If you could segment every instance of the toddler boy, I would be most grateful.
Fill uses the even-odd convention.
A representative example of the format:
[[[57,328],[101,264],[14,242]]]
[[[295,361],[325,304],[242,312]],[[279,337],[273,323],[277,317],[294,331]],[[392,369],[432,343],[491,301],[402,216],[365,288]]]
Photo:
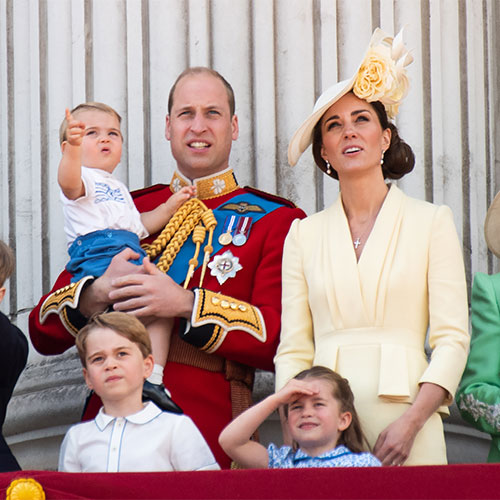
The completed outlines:
[[[2,428],[5,419],[7,407],[16,383],[27,362],[28,352],[28,343],[26,337],[16,326],[11,323],[6,315],[0,312],[0,429]],[[4,284],[14,271],[15,263],[13,252],[4,242],[0,240],[0,303],[3,299],[6,291]],[[20,466],[5,441],[2,430],[0,437],[0,472],[20,470]]]
[[[150,374],[154,364],[149,336],[144,326],[136,317],[120,312],[111,312],[92,316],[88,324],[79,332],[75,342],[83,367],[83,374],[88,387],[100,396],[103,406],[94,420],[77,424],[69,429],[62,444],[59,461],[59,470],[69,472],[134,472],[192,470],[218,470],[219,467],[203,437],[190,418],[184,415],[163,412],[152,402],[142,403],[143,382]]]
[[[71,281],[75,282],[87,276],[99,277],[105,272],[113,256],[126,248],[130,248],[138,254],[139,259],[133,262],[139,265],[146,254],[140,245],[140,240],[161,230],[182,204],[195,194],[195,187],[184,187],[151,211],[139,213],[126,186],[112,175],[121,160],[123,139],[120,128],[122,118],[114,109],[104,103],[88,102],[76,106],[72,111],[66,110],[66,116],[60,127],[60,137],[62,156],[58,171],[58,182],[60,187],[70,259],[66,268],[73,276]],[[183,412],[171,399],[163,384],[163,371],[168,355],[173,320],[164,319],[151,322],[146,326],[151,339],[155,363],[152,373],[144,387],[144,396],[152,400],[164,410],[179,413]]]

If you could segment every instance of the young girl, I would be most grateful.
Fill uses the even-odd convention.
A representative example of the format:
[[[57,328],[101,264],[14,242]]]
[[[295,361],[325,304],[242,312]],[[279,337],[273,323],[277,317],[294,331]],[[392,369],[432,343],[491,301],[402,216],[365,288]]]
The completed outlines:
[[[354,398],[347,380],[326,367],[316,366],[301,372],[278,392],[269,396],[237,417],[222,432],[218,440],[224,450],[232,459],[245,468],[295,468],[318,467],[359,466],[381,466],[380,461],[367,451],[366,440],[362,431],[354,406]],[[251,440],[252,435],[263,421],[281,405],[285,405],[284,410],[287,426],[294,443],[293,447],[287,446],[277,447],[272,443],[266,448],[260,444]]]

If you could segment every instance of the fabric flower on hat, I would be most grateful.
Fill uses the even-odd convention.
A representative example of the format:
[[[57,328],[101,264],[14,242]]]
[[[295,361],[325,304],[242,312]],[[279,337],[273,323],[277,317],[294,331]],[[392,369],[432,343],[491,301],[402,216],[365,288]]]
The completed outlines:
[[[413,59],[402,42],[402,37],[398,36],[394,40],[390,37],[383,38],[369,48],[357,74],[353,86],[353,91],[356,96],[369,102],[381,101],[384,106],[389,117],[394,118],[398,111],[399,105],[408,92],[409,83],[405,68]]]

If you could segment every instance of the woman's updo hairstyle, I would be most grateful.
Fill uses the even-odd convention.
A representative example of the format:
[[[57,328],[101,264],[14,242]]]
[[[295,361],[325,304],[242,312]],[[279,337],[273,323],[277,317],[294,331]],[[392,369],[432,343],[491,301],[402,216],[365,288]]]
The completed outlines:
[[[385,179],[399,179],[408,173],[412,171],[415,163],[415,157],[411,147],[400,138],[397,128],[393,123],[388,120],[387,114],[384,105],[379,101],[369,103],[373,106],[383,130],[390,129],[391,133],[391,140],[389,148],[385,151],[382,172]],[[322,120],[319,120],[314,129],[312,144],[313,155],[316,165],[325,173],[327,173],[327,168],[325,160],[321,157],[322,139],[322,135],[321,128]],[[331,170],[330,176],[338,180],[338,175],[333,164]]]

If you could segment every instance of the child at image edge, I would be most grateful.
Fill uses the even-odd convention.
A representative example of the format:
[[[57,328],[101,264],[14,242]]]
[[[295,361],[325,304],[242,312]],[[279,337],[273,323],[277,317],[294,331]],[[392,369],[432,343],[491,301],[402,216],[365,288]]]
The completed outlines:
[[[354,406],[354,397],[347,381],[328,368],[317,366],[301,372],[278,392],[269,396],[237,417],[222,432],[219,438],[220,445],[231,458],[244,468],[301,468],[316,467],[381,466],[380,461],[370,453],[365,451],[367,447]],[[281,405],[285,405],[284,409],[287,427],[294,443],[293,447],[288,446],[276,447],[272,442],[267,449],[262,445],[251,440],[251,436],[262,422]]]
[[[60,128],[60,139],[62,155],[58,171],[58,177],[65,220],[64,226],[67,237],[70,260],[66,268],[73,276],[72,283],[86,276],[99,277],[105,272],[113,256],[126,248],[132,249],[140,259],[131,261],[139,265],[146,254],[140,245],[140,240],[161,230],[181,205],[196,193],[194,187],[184,187],[152,211],[139,213],[126,186],[112,175],[121,158],[123,140],[120,128],[121,117],[114,109],[104,103],[88,102],[77,106],[70,112],[67,108],[65,117]],[[163,385],[163,372],[169,349],[172,320],[163,319],[151,322],[146,325],[151,338],[156,363],[151,376],[144,389],[144,396],[152,400],[164,410],[182,413],[181,409],[170,399],[170,395]]]
[[[151,372],[154,363],[148,334],[144,326],[136,317],[120,312],[111,312],[92,316],[88,324],[77,335],[76,344],[83,367],[84,378],[88,386],[100,396],[103,406],[94,420],[77,424],[69,429],[62,443],[59,460],[59,471],[72,472],[131,472],[195,470],[220,470],[213,455],[201,434],[190,418],[186,416],[162,411],[152,402],[142,403],[142,388],[144,380]]]
[[[18,379],[26,365],[28,356],[28,341],[20,329],[10,321],[4,313],[0,311],[0,473],[21,470],[20,466],[10,449],[3,435],[3,425],[6,417],[7,407]],[[0,240],[0,304],[6,293],[5,281],[11,276],[15,269],[15,257],[11,248]]]

